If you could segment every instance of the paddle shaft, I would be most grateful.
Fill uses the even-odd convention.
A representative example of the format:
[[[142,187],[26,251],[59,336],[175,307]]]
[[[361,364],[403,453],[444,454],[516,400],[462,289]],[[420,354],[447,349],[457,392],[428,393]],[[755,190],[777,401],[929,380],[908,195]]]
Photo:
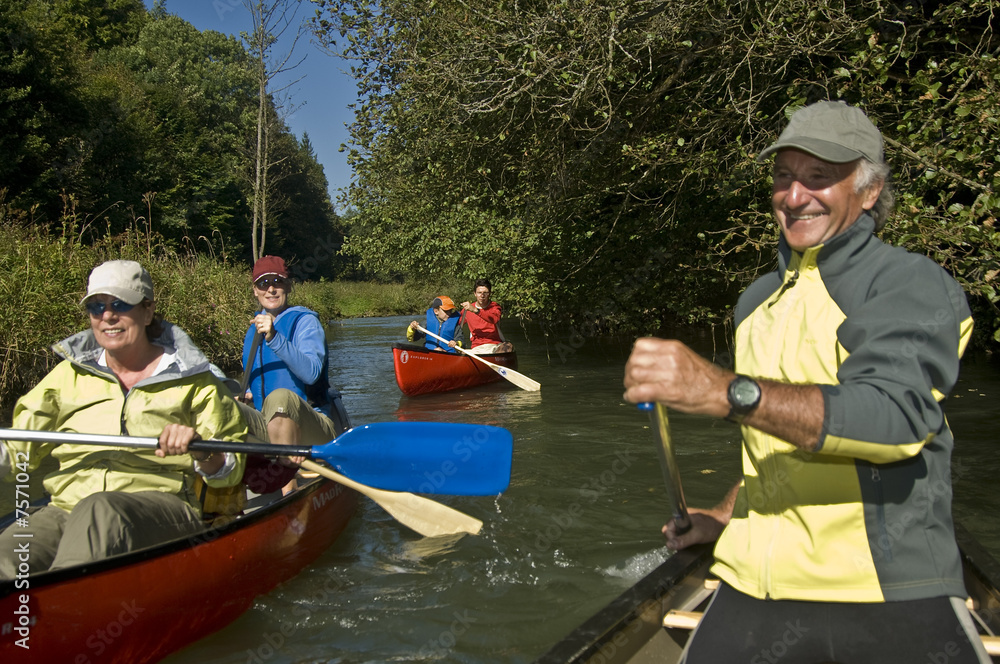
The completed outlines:
[[[310,460],[304,460],[301,466],[330,478],[371,498],[404,525],[425,536],[464,533],[478,534],[482,522],[434,501],[410,493],[386,491],[357,482]],[[155,438],[57,432],[8,430],[0,429],[0,439],[40,442],[76,443],[147,448],[156,448],[159,441]],[[221,441],[194,441],[188,448],[209,451],[251,452],[259,448],[268,453],[279,452],[286,455],[307,454],[312,449],[258,444],[232,443]]]
[[[17,440],[31,442],[64,444],[68,443],[137,448],[157,449],[159,445],[158,438],[99,434],[85,434],[69,432],[61,432],[0,429],[0,440]],[[248,453],[275,456],[312,456],[313,448],[309,446],[278,445],[258,443],[243,443],[235,441],[225,441],[210,440],[206,441],[192,441],[187,448],[192,451]]]
[[[369,497],[381,506],[402,524],[425,536],[434,536],[461,533],[478,534],[483,522],[437,502],[411,493],[388,491],[365,485],[307,459],[302,462],[301,467],[316,472]],[[146,437],[0,429],[0,440],[17,440],[31,442],[67,443],[103,445],[115,445],[121,447],[158,448],[158,439]],[[277,445],[233,443],[223,441],[194,441],[189,445],[189,449],[208,451],[254,452],[289,455],[308,455],[312,448]]]
[[[672,444],[672,439],[666,407],[661,404],[644,403],[639,405],[640,410],[649,410],[651,423],[658,440],[657,450],[672,510],[677,535],[683,534],[691,529],[691,523],[683,493],[680,474]]]
[[[256,332],[253,339],[246,366],[245,366],[240,385],[241,389],[239,397],[242,399],[246,393],[249,385],[249,380],[256,353],[264,336],[262,332]]]
[[[478,355],[458,346],[454,346],[456,350],[485,364],[506,379],[519,387],[528,391],[536,391],[540,389],[540,383],[512,369],[495,364]],[[418,325],[417,329],[429,336],[445,344],[449,343],[447,340]]]

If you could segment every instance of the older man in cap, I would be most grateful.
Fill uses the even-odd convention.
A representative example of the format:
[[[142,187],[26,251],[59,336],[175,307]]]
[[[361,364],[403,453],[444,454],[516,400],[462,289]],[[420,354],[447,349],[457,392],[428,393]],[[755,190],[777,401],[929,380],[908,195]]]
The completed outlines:
[[[892,205],[881,134],[861,110],[839,102],[821,102],[798,109],[777,141],[760,154],[758,162],[774,155],[772,209],[781,231],[777,270],[758,279],[740,296],[735,313],[735,373],[709,363],[678,340],[638,339],[625,369],[626,400],[661,403],[684,412],[725,418],[743,427],[743,478],[720,505],[708,510],[692,510],[692,530],[681,534],[672,522],[663,527],[668,546],[675,549],[718,539],[713,570],[723,582],[686,652],[687,662],[926,662],[943,653],[948,662],[989,662],[963,603],[966,596],[951,514],[950,458],[954,441],[940,404],[957,380],[960,358],[972,329],[970,311],[960,286],[931,260],[882,243],[873,233],[883,225]]]

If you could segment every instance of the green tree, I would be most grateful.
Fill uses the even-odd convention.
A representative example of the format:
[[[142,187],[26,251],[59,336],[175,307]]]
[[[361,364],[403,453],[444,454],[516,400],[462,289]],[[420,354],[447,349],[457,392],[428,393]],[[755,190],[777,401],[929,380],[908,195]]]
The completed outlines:
[[[203,237],[216,246],[224,244],[236,252],[240,249],[248,212],[244,182],[246,145],[256,100],[249,59],[238,40],[213,31],[201,32],[177,16],[165,15],[148,22],[133,45],[111,50],[100,60],[111,69],[127,69],[139,89],[137,94],[148,115],[144,164],[136,192],[156,191],[155,223],[165,236],[176,239],[186,236],[196,242]]]
[[[505,2],[416,0],[320,0],[315,26],[334,52],[352,62],[361,94],[352,131],[355,180],[347,201],[360,214],[348,242],[366,268],[385,275],[445,271],[467,276],[489,273],[519,305],[541,317],[590,326],[648,330],[673,321],[720,322],[744,283],[773,266],[776,229],[770,220],[767,172],[753,157],[777,135],[791,109],[816,99],[841,99],[865,107],[886,135],[888,157],[897,170],[900,205],[886,237],[944,263],[969,290],[990,333],[1000,330],[993,284],[998,267],[993,226],[997,153],[992,130],[997,121],[995,9],[990,2],[915,3],[872,0],[843,4],[797,0],[667,3],[651,0]]]
[[[343,246],[344,232],[327,193],[328,182],[307,134],[299,141],[289,134],[284,134],[276,147],[276,154],[287,167],[286,172],[279,180],[275,194],[276,213],[284,221],[273,228],[270,241],[279,253],[291,262],[294,276],[301,280],[339,277],[343,269],[338,253]]]

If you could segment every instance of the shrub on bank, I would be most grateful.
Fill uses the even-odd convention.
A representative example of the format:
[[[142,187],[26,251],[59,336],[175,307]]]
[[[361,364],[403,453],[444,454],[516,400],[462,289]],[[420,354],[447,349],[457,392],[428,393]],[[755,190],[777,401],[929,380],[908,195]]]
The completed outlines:
[[[307,282],[296,286],[294,302],[318,311],[322,320],[345,318],[402,315],[417,315],[425,311],[434,297],[445,294],[457,302],[473,299],[471,284],[465,285],[454,283],[417,283],[329,282]]]

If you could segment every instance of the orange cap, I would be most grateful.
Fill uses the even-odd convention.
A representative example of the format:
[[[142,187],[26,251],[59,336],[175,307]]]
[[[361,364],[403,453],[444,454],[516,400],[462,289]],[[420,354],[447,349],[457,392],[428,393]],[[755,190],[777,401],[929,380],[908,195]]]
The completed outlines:
[[[456,306],[450,297],[446,296],[438,296],[432,301],[431,306],[434,308],[442,307],[445,311],[455,310]]]

